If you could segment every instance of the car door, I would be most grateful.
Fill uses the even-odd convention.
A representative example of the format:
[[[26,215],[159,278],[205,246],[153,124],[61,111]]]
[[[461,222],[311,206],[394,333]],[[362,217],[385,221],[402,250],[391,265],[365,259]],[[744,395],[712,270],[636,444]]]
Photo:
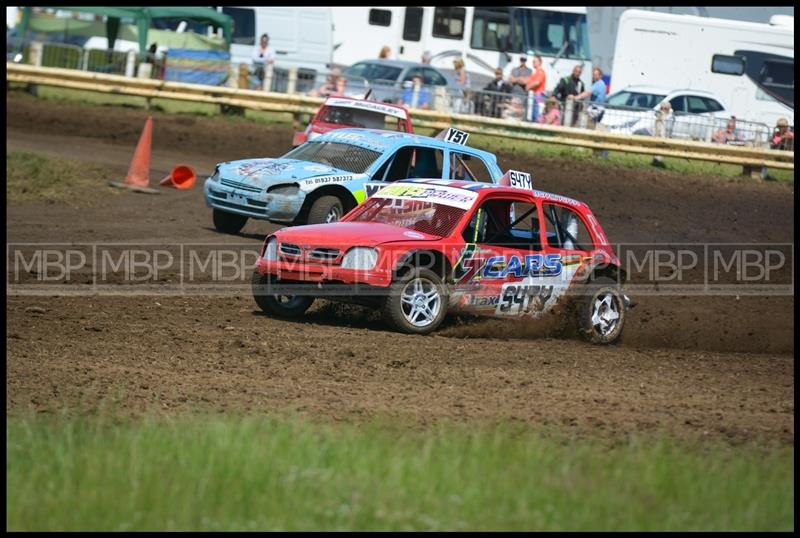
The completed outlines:
[[[563,294],[570,286],[576,275],[580,276],[580,271],[589,264],[596,249],[593,236],[590,232],[586,222],[579,212],[566,204],[547,200],[542,203],[543,252],[553,261],[557,260],[560,267],[560,274],[554,290],[555,295]]]
[[[554,255],[549,259],[543,250],[540,222],[540,209],[534,199],[522,195],[515,197],[493,197],[483,202],[473,215],[463,232],[466,247],[454,271],[454,291],[457,303],[455,309],[474,314],[496,316],[538,316],[549,307],[554,288],[553,283],[541,279],[549,274],[554,276],[558,271]]]

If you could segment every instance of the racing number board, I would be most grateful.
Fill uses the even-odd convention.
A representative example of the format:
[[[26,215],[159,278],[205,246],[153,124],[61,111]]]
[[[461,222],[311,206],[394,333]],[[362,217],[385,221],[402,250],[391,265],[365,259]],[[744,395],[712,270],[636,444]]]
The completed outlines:
[[[523,172],[511,170],[508,172],[509,184],[511,187],[532,190],[532,181],[530,173]]]
[[[449,128],[445,137],[445,141],[461,145],[465,145],[470,134],[451,127]]]

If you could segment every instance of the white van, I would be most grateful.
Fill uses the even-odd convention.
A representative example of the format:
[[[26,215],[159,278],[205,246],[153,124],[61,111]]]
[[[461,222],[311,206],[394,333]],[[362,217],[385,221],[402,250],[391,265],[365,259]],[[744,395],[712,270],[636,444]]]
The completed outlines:
[[[772,25],[685,15],[677,15],[638,10],[627,10],[620,17],[610,86],[615,93],[634,86],[658,86],[671,89],[687,89],[711,92],[724,100],[730,113],[740,119],[774,126],[780,117],[786,117],[794,125],[794,30],[792,17],[773,17]]]
[[[317,72],[328,72],[332,59],[332,38],[333,28],[331,8],[304,7],[300,8],[278,7],[233,7],[225,6],[217,9],[234,19],[233,36],[230,50],[232,62],[238,63],[251,64],[253,51],[259,44],[260,36],[265,33],[269,35],[269,47],[274,48],[276,55],[273,67],[280,69],[300,68]]]
[[[431,65],[441,70],[453,69],[453,58],[460,55],[465,61],[467,71],[473,73],[473,89],[479,89],[493,77],[496,67],[503,67],[506,77],[518,65],[520,56],[530,50],[542,56],[547,90],[553,90],[561,77],[568,76],[576,65],[583,65],[582,79],[588,88],[591,82],[591,60],[585,7],[572,6],[564,7],[482,7],[460,6],[426,7],[416,6],[404,7],[385,6],[376,8],[364,7],[334,7],[334,63],[346,67],[360,61],[377,59],[382,46],[389,46],[392,60],[420,62],[424,52],[429,51],[433,57]],[[533,59],[529,58],[526,65],[531,68]],[[478,80],[481,76],[485,79],[482,84]]]

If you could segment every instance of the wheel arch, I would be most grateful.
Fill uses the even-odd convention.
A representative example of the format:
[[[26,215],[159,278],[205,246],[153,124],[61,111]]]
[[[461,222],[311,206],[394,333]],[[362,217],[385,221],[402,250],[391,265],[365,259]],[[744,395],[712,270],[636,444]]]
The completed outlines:
[[[343,205],[343,214],[347,213],[358,205],[358,203],[352,192],[342,185],[333,184],[331,185],[324,185],[319,187],[308,193],[294,222],[302,223],[306,222],[312,205],[318,199],[324,196],[335,196],[341,200]]]
[[[395,278],[401,277],[414,267],[423,267],[431,270],[441,277],[443,282],[447,281],[452,273],[453,267],[450,261],[444,253],[436,249],[416,248],[409,251],[403,255],[395,266],[393,273]]]

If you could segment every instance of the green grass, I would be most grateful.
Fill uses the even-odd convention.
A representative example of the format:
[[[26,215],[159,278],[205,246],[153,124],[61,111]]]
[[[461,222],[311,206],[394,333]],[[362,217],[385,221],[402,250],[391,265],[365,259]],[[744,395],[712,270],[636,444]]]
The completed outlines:
[[[762,448],[709,443],[694,447],[664,440],[632,440],[623,444],[542,436],[521,425],[440,424],[422,429],[388,427],[379,423],[320,425],[298,419],[253,417],[184,416],[165,419],[120,420],[63,416],[54,417],[12,416],[7,419],[7,530],[654,530],[793,530],[793,447]]]
[[[603,165],[653,169],[651,156],[608,151],[608,159],[595,158],[591,150],[554,144],[540,143],[501,138],[471,133],[470,145],[479,148],[494,152],[501,151],[506,153],[531,155],[548,158],[589,161]],[[43,86],[39,86],[37,97],[49,100],[81,103],[91,105],[108,105],[145,107],[146,99],[141,97],[106,94],[95,92]],[[664,170],[691,175],[719,176],[729,178],[743,178],[742,166],[666,157],[663,161],[665,165]],[[220,115],[220,106],[202,103],[193,103],[164,99],[151,99],[151,105],[153,109],[168,113],[210,116]],[[222,116],[231,121],[251,121],[271,125],[292,126],[292,115],[288,113],[280,113],[246,110],[244,117],[232,115]],[[794,177],[793,171],[779,170],[769,170],[768,180],[779,181],[793,185]],[[432,134],[432,130],[423,128],[418,131],[426,135]],[[22,85],[11,83],[8,88],[21,89]]]
[[[7,203],[31,202],[64,203],[88,202],[95,197],[98,186],[105,195],[114,190],[106,187],[109,180],[116,179],[122,181],[117,169],[99,164],[60,158],[52,158],[36,153],[20,151],[7,151]]]

